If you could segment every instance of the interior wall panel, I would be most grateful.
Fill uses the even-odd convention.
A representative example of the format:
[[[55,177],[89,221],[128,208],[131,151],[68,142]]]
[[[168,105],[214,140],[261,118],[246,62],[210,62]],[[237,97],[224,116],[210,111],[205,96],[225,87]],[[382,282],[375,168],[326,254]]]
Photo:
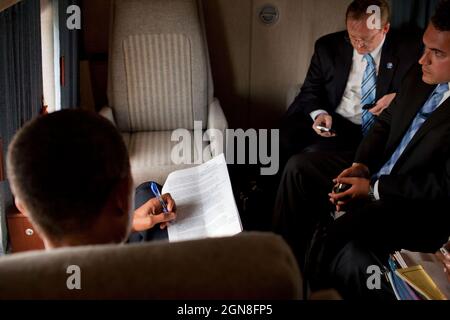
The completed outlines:
[[[301,16],[303,8],[303,1],[293,0],[274,0],[270,2],[278,8],[280,16],[279,20],[275,25],[271,26],[264,25],[259,18],[259,14],[260,8],[267,4],[267,0],[253,0],[253,14],[251,70],[251,79],[250,94],[251,100],[250,111],[253,116],[251,119],[251,126],[258,128],[263,128],[272,126],[281,113],[282,101],[284,101],[285,89],[290,83],[294,83],[299,65],[299,56],[298,52],[301,45],[301,37],[299,37],[301,24]]]
[[[344,16],[350,0],[238,0],[203,0],[205,10],[207,31],[216,93],[222,103],[231,126],[236,127],[270,128],[276,126],[286,108],[286,98],[288,89],[304,81],[313,51],[314,42],[323,34],[345,29]],[[266,26],[259,21],[259,10],[268,3],[275,5],[280,13],[280,20],[273,26]]]
[[[205,19],[215,90],[215,94],[220,100],[226,116],[231,127],[236,128],[244,128],[248,125],[249,111],[250,81],[251,24],[251,0],[203,0],[204,7]]]
[[[276,25],[269,27],[259,22],[258,13],[261,6],[267,4],[267,0],[253,0],[253,21],[252,42],[250,98],[251,102],[250,108],[251,120],[251,126],[258,128],[268,128],[276,126],[279,120],[286,109],[286,98],[289,88],[304,81],[313,51],[314,42],[322,35],[345,28],[344,18],[348,0],[329,1],[325,0],[273,0],[269,2],[279,8],[280,18]]]
[[[220,100],[226,115],[232,128],[262,128],[275,126],[286,108],[286,96],[289,88],[303,81],[309,65],[315,40],[327,33],[344,29],[344,19],[345,9],[352,0],[202,0],[203,5],[216,95]],[[83,17],[84,49],[91,61],[91,72],[93,89],[97,107],[106,103],[106,62],[103,58],[107,59],[108,33],[108,19],[110,0],[83,0]],[[280,20],[274,27],[263,26],[258,17],[258,12],[262,5],[268,3],[276,5],[280,11]],[[96,68],[100,63],[103,68]]]

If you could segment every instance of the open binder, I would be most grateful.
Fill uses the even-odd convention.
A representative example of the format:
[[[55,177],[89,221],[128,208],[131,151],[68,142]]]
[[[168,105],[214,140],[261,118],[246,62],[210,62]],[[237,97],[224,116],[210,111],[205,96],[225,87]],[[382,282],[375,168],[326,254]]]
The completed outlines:
[[[396,296],[398,300],[450,300],[450,284],[447,279],[442,263],[434,254],[428,253],[422,253],[412,252],[403,250],[392,255],[389,260],[389,270],[387,275]]]

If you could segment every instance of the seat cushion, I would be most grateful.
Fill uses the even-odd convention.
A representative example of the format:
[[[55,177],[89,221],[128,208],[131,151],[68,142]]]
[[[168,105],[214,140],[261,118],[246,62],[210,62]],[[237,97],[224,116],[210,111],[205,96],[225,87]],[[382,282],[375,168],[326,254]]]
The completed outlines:
[[[205,142],[202,142],[202,150],[198,149],[193,142],[193,131],[184,130],[192,137],[190,144],[191,148],[190,154],[186,154],[183,163],[179,164],[172,161],[171,157],[172,151],[175,146],[181,143],[177,141],[171,142],[172,131],[141,132],[135,133],[121,133],[127,146],[130,157],[131,169],[135,188],[146,181],[154,181],[163,185],[168,175],[173,171],[191,167],[201,163],[194,163],[194,159],[198,159],[207,145]]]
[[[191,55],[189,38],[181,34],[147,34],[145,35],[133,35],[124,40],[124,54],[126,70],[126,76],[128,95],[128,109],[130,124],[134,131],[161,131],[179,128],[193,129],[194,120],[193,113]],[[143,59],[143,52],[146,52]]]
[[[119,130],[125,132],[172,130],[178,128],[193,129],[193,121],[202,121],[205,130],[207,118],[207,106],[213,101],[213,86],[209,62],[209,58],[201,9],[196,0],[122,0],[114,1],[111,20],[108,91],[109,106],[113,108]]]

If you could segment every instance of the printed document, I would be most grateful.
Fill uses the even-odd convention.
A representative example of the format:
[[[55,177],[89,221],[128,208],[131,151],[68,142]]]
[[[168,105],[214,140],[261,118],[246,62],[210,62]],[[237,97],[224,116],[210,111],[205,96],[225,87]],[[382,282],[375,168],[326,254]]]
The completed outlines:
[[[169,241],[174,242],[213,237],[223,237],[236,235],[242,231],[242,226],[239,214],[234,197],[228,172],[225,156],[222,154],[199,166],[174,172],[169,175],[163,189],[163,193],[170,193],[177,205],[177,220],[169,225],[168,229]]]

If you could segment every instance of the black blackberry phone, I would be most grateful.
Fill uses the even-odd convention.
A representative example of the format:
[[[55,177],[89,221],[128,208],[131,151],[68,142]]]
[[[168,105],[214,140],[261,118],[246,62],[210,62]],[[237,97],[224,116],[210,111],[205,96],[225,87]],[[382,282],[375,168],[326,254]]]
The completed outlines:
[[[344,192],[352,187],[350,186],[352,185],[342,184],[338,184],[333,188],[333,192],[336,194],[338,194]]]

